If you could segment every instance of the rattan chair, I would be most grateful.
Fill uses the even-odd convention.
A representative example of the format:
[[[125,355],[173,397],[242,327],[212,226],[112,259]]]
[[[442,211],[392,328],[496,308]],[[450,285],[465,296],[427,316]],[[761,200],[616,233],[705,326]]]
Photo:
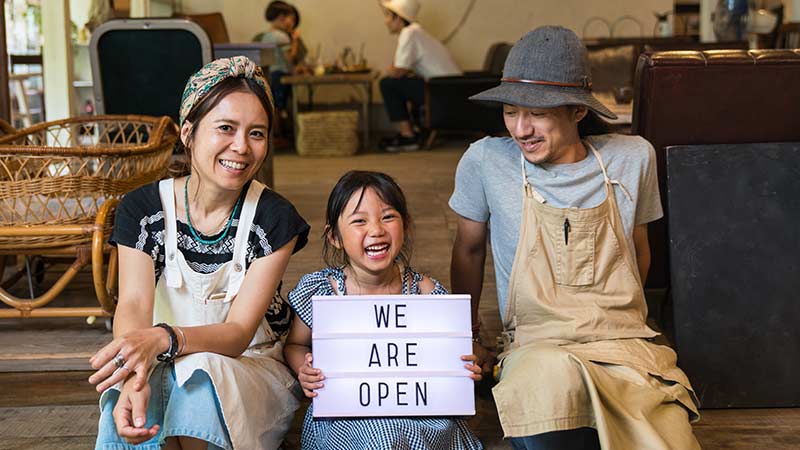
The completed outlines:
[[[140,186],[159,179],[165,174],[178,134],[177,128],[169,117],[129,116],[109,116],[74,118],[39,124],[0,138],[0,255],[14,255],[52,257],[75,257],[74,261],[46,292],[29,300],[11,295],[4,285],[0,290],[0,300],[11,308],[0,308],[0,317],[111,316],[115,310],[117,261],[116,248],[108,244],[107,239],[112,227],[113,213],[122,195]],[[99,307],[46,307],[70,283],[80,270],[90,263]]]
[[[1,119],[0,120],[0,137],[6,135],[15,133],[16,131],[9,123]]]

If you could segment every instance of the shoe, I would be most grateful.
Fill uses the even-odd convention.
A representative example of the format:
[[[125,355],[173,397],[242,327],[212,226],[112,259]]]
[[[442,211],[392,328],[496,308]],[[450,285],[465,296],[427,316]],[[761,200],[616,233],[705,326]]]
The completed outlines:
[[[420,149],[420,143],[419,136],[408,137],[398,134],[393,137],[381,139],[378,147],[388,152],[392,152],[415,151]]]

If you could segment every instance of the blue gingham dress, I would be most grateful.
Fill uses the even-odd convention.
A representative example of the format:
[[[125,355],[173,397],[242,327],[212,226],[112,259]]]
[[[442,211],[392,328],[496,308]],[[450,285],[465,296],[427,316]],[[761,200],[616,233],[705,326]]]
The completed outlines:
[[[442,450],[481,450],[483,446],[470,430],[464,420],[444,417],[390,418],[313,419],[313,406],[309,406],[305,417],[301,441],[303,450],[419,450],[423,449]],[[312,329],[312,306],[311,297],[315,295],[334,295],[338,292],[346,295],[344,271],[340,268],[328,268],[303,276],[296,288],[289,293],[289,302],[299,318]],[[403,294],[420,294],[419,284],[424,276],[410,268],[405,268],[403,275]],[[448,294],[447,290],[436,280],[432,280],[435,286],[431,294]],[[331,279],[336,283],[336,291],[332,288]]]

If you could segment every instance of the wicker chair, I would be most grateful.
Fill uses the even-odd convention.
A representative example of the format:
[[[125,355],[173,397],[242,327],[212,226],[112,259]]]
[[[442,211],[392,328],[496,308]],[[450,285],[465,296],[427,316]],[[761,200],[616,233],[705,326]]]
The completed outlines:
[[[0,138],[0,255],[17,255],[66,258],[75,257],[74,261],[45,293],[30,299],[18,298],[8,292],[6,282],[0,289],[0,301],[12,307],[0,309],[0,318],[17,317],[50,317],[111,316],[116,308],[117,249],[106,242],[112,227],[113,213],[122,195],[142,185],[159,179],[165,174],[177,136],[177,128],[168,117],[130,116],[114,116],[110,115],[69,119],[39,124]],[[94,287],[100,307],[45,307],[62,292],[82,268],[91,263]],[[107,258],[107,272],[103,267]]]
[[[16,130],[7,122],[1,119],[0,120],[0,137],[4,136],[5,135],[16,133]]]

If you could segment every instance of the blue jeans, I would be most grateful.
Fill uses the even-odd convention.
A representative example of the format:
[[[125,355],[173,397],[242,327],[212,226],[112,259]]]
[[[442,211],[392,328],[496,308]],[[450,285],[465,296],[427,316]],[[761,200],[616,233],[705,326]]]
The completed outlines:
[[[422,78],[412,77],[397,78],[385,77],[379,81],[380,88],[384,102],[384,106],[391,121],[395,122],[409,120],[411,122],[412,118],[408,111],[407,102],[411,102],[413,114],[418,114],[420,108],[425,102],[425,83]]]
[[[280,79],[284,76],[289,75],[289,73],[281,71],[277,71],[269,73],[271,91],[276,110],[286,110],[287,108],[288,99],[291,94],[292,89],[291,85],[281,83]]]
[[[578,428],[578,429],[550,432],[531,436],[512,438],[510,440],[514,450],[599,450],[600,448],[598,437],[596,430],[592,428]]]
[[[183,436],[195,438],[208,442],[208,450],[231,450],[232,446],[224,421],[216,392],[208,375],[202,371],[196,371],[183,386],[178,387],[176,381],[174,367],[171,363],[161,363],[154,370],[149,380],[151,395],[147,411],[146,429],[158,423],[161,428],[155,437],[136,446],[129,444],[117,434],[112,412],[119,396],[119,391],[109,391],[101,406],[101,414],[95,450],[121,450],[134,449],[159,450],[166,439],[173,436]]]

